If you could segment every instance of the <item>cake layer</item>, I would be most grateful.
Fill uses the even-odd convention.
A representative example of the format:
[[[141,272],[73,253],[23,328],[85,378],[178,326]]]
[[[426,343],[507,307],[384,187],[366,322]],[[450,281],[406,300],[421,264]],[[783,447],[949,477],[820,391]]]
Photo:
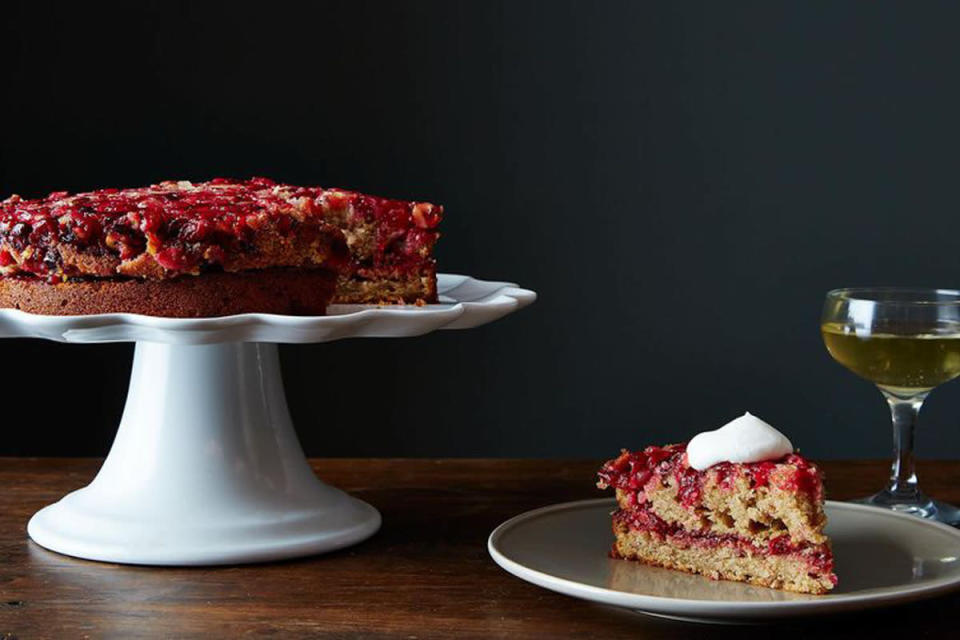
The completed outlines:
[[[32,313],[51,315],[85,315],[103,313],[135,313],[155,316],[178,317],[211,317],[253,312],[296,315],[323,315],[336,287],[336,274],[322,269],[270,269],[237,273],[206,273],[199,277],[187,276],[163,280],[128,278],[100,278],[72,279],[66,282],[52,283],[33,277],[0,277],[0,307],[17,309]]]
[[[822,508],[823,492],[820,473],[817,467],[799,455],[791,454],[778,461],[743,464],[721,463],[701,472],[686,464],[685,445],[663,447],[652,447],[633,453],[624,451],[619,457],[606,463],[599,473],[601,488],[615,486],[619,508],[626,510],[646,506],[668,523],[681,526],[686,529],[721,535],[732,534],[767,541],[787,535],[793,543],[822,544],[826,539],[822,531],[826,519]]]
[[[823,594],[833,588],[837,580],[832,572],[832,557],[820,547],[809,547],[777,554],[756,550],[750,543],[730,538],[703,537],[695,534],[676,533],[661,535],[653,531],[633,528],[623,518],[614,518],[613,529],[616,537],[612,555],[628,560],[635,560],[651,565],[703,575],[710,578],[741,581],[760,586],[812,594]]]
[[[357,303],[415,303],[419,304],[437,301],[437,282],[435,269],[431,268],[422,273],[414,273],[407,276],[385,276],[377,278],[365,279],[355,275],[340,276],[333,302],[346,304]]]
[[[352,263],[349,274],[342,278],[334,302],[388,302],[427,303],[436,302],[436,269],[433,248],[439,237],[436,227],[442,219],[443,208],[429,203],[371,198],[362,194],[340,190],[330,190],[321,200],[326,220],[344,232],[350,251]]]

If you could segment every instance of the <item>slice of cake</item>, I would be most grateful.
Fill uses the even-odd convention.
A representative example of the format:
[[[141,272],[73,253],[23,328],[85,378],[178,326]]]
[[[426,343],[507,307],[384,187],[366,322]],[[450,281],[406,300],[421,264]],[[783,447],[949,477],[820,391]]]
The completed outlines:
[[[334,189],[282,185],[261,177],[248,180],[217,179],[203,184],[180,181],[129,189],[105,189],[76,195],[58,191],[42,199],[26,200],[14,195],[0,203],[0,306],[37,313],[65,315],[122,312],[181,317],[212,316],[251,312],[321,315],[329,302],[387,303],[436,301],[436,269],[432,253],[443,208],[431,204],[387,199]]]
[[[338,303],[407,303],[422,304],[437,302],[437,276],[433,248],[440,235],[436,230],[443,216],[443,207],[425,202],[416,202],[382,198],[336,189],[308,188],[307,193],[321,210],[325,220],[340,229],[345,235],[351,254],[351,268],[340,276],[334,301]]]
[[[614,557],[703,575],[711,578],[746,582],[756,585],[804,593],[823,594],[836,586],[830,542],[823,531],[827,520],[823,508],[824,492],[821,471],[812,463],[793,451],[788,439],[764,422],[748,414],[715,431],[699,434],[690,443],[648,447],[641,451],[623,453],[600,468],[598,487],[615,489],[619,509],[613,513]]]

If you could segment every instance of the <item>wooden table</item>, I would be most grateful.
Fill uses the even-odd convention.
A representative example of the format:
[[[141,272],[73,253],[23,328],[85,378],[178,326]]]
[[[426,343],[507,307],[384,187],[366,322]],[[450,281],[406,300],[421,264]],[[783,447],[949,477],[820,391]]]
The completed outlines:
[[[550,638],[581,637],[688,637],[705,634],[743,637],[744,628],[704,626],[661,620],[552,593],[510,576],[493,563],[484,547],[490,530],[508,517],[540,505],[601,495],[591,486],[597,461],[473,460],[314,460],[314,467],[320,476],[378,507],[385,518],[382,530],[371,540],[344,551],[301,560],[253,566],[217,568],[141,568],[81,561],[49,552],[27,540],[25,522],[37,509],[92,479],[101,461],[86,459],[5,459],[0,460],[0,637],[16,638],[255,637],[368,637],[391,638],[469,637]],[[858,615],[833,616],[786,623],[776,630],[785,637],[845,636],[872,628],[905,637],[957,637],[960,594]],[[881,485],[887,471],[886,462],[824,462],[831,498],[842,499],[867,493]],[[960,504],[960,462],[924,462],[919,466],[925,489],[945,500]]]

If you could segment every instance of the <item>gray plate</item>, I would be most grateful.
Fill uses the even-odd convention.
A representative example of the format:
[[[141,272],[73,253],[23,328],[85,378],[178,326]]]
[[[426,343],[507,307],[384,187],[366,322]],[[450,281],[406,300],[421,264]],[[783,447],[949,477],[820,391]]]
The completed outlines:
[[[489,537],[488,548],[492,557],[502,568],[516,576],[547,589],[601,603],[637,609],[650,614],[700,621],[725,622],[757,620],[871,608],[922,599],[960,588],[960,530],[915,517],[861,505],[828,501],[825,506],[829,521],[827,532],[832,539],[839,585],[829,595],[813,596],[785,592],[733,582],[718,581],[607,557],[613,540],[609,516],[616,503],[610,498],[553,505],[519,515],[498,526]]]

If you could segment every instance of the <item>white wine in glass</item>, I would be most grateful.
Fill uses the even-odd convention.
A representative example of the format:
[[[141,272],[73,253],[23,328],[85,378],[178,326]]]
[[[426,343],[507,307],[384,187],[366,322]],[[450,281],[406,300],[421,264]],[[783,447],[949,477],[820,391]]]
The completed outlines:
[[[821,333],[828,351],[835,360],[855,373],[877,385],[890,407],[894,430],[894,458],[889,485],[877,494],[858,501],[952,524],[960,524],[960,512],[957,508],[928,498],[918,487],[913,452],[914,434],[918,415],[924,399],[937,386],[960,376],[960,291],[936,289],[880,288],[836,289],[828,292],[821,321]]]

